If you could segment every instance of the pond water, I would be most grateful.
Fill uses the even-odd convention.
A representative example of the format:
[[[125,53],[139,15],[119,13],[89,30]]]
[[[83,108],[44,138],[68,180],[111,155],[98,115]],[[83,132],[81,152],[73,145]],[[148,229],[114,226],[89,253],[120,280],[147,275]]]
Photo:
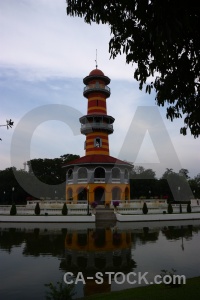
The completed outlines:
[[[45,293],[50,290],[44,284],[63,282],[63,275],[70,271],[76,279],[81,271],[83,275],[75,286],[76,294],[73,298],[79,298],[95,293],[113,291],[138,286],[138,282],[130,284],[124,277],[131,272],[135,272],[135,278],[131,277],[131,282],[138,279],[137,275],[146,273],[145,277],[150,283],[155,275],[159,275],[163,269],[168,270],[175,269],[177,274],[184,275],[188,278],[200,275],[200,221],[181,221],[175,222],[129,223],[117,223],[113,226],[98,226],[91,224],[0,224],[0,299],[14,300],[23,299],[45,299]],[[95,276],[96,272],[101,272],[101,284],[95,283]],[[66,279],[71,280],[67,275]],[[143,285],[147,283],[142,281]]]

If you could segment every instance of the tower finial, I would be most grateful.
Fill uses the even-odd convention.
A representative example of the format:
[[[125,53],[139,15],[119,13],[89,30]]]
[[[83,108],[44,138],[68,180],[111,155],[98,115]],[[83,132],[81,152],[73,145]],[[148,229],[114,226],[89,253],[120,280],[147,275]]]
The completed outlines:
[[[96,65],[96,70],[98,66],[97,61],[97,48],[96,51],[96,61],[95,59]]]

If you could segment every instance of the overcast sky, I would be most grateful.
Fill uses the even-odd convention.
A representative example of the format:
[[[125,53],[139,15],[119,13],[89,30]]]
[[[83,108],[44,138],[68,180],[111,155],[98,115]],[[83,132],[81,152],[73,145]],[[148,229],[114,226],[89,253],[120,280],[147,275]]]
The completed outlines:
[[[183,120],[170,121],[165,118],[165,109],[155,106],[155,94],[148,95],[138,89],[138,83],[133,79],[134,66],[126,65],[124,55],[118,57],[114,60],[110,60],[108,45],[110,37],[110,31],[108,25],[87,25],[82,19],[67,17],[65,0],[0,0],[0,95],[1,99],[0,124],[4,124],[6,120],[11,118],[15,123],[13,129],[0,128],[0,171],[14,164],[18,168],[23,168],[23,158],[26,162],[26,156],[18,158],[19,148],[23,149],[26,136],[31,124],[36,122],[35,128],[31,135],[30,158],[54,158],[67,153],[78,154],[82,157],[85,153],[83,148],[85,137],[80,134],[78,116],[86,114],[87,102],[82,93],[84,86],[82,79],[95,68],[96,48],[98,52],[98,66],[111,80],[111,96],[107,101],[108,114],[115,118],[113,135],[110,136],[110,155],[133,162],[136,166],[140,165],[154,169],[158,177],[164,172],[166,168],[171,168],[177,171],[181,168],[189,169],[189,175],[193,177],[200,173],[200,140],[192,137],[189,132],[186,138],[179,133]],[[66,113],[66,122],[62,117],[51,120],[50,112],[52,104],[65,105],[70,113]],[[152,120],[156,117],[155,126],[148,129],[149,123],[145,124],[145,113]],[[143,114],[139,115],[142,119],[135,118],[135,113],[139,107],[143,107]],[[133,133],[135,127],[142,136],[143,142],[138,143],[138,137]],[[43,112],[44,120],[37,124],[37,116],[39,111]],[[18,136],[19,130],[24,136],[13,142],[14,136]],[[72,130],[70,123],[72,119],[77,130]],[[156,110],[161,118],[162,122],[157,122]],[[48,105],[44,113],[42,109],[42,105]],[[154,113],[147,106],[155,107]],[[16,155],[13,149],[18,148]],[[141,127],[146,129],[140,132]],[[164,155],[160,156],[161,150]],[[12,158],[10,153],[12,149]]]

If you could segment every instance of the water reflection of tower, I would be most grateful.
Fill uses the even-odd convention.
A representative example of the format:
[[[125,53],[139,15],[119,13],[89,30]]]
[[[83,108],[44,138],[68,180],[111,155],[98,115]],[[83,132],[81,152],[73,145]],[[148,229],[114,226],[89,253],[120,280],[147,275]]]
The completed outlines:
[[[98,229],[77,230],[69,231],[66,236],[65,243],[66,260],[63,262],[61,267],[67,272],[71,272],[75,274],[82,272],[86,281],[84,288],[84,295],[86,296],[97,293],[104,292],[110,292],[111,286],[108,281],[108,276],[103,276],[103,284],[96,284],[95,280],[87,279],[87,277],[94,277],[97,272],[122,272],[125,274],[131,271],[136,265],[131,256],[131,233],[128,231],[118,231],[117,229],[103,228],[96,228]]]

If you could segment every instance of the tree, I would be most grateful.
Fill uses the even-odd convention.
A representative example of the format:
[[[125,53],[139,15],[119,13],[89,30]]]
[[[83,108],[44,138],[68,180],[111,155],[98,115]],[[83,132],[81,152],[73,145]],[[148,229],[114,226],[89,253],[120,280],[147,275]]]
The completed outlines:
[[[66,203],[64,203],[62,210],[62,215],[67,215],[68,213],[68,209]]]
[[[169,203],[168,206],[168,213],[171,214],[173,213],[173,208],[171,203]]]
[[[44,285],[50,289],[47,291],[46,292],[46,300],[59,300],[57,299],[69,300],[73,299],[73,297],[76,293],[74,290],[75,285],[74,284],[67,284],[61,281],[62,282],[57,282],[56,285],[53,285],[53,283],[46,284]]]
[[[173,198],[170,197],[170,200],[183,201],[188,201],[192,196],[192,192],[186,177],[180,175],[183,175],[183,173],[177,173],[172,170],[174,169],[168,169],[167,167],[167,169],[162,176],[161,180],[166,180],[169,184],[170,182],[170,189],[173,195]]]
[[[191,213],[191,206],[190,201],[187,205],[187,213]]]
[[[17,211],[15,203],[13,203],[10,210],[10,215],[16,215],[17,213]]]
[[[144,167],[140,166],[133,168],[131,176],[131,178],[138,179],[155,179],[156,177],[155,178],[156,172],[151,169],[145,169]]]
[[[35,213],[36,215],[40,215],[40,206],[38,202],[37,203],[35,207]]]
[[[142,210],[143,210],[143,214],[147,214],[148,212],[148,210],[146,202],[144,202]]]
[[[126,56],[126,63],[137,63],[134,73],[134,77],[139,83],[140,90],[146,84],[146,92],[150,93],[153,88],[156,92],[156,103],[160,106],[169,105],[166,109],[166,116],[172,121],[176,118],[180,118],[184,115],[184,126],[180,128],[180,133],[186,136],[188,127],[194,137],[198,137],[200,133],[200,117],[199,113],[200,107],[200,86],[199,82],[200,70],[200,8],[195,1],[186,1],[162,0],[164,1],[150,0],[143,1],[137,0],[106,0],[100,1],[90,0],[86,1],[80,0],[67,0],[67,14],[71,16],[83,17],[86,23],[96,22],[97,24],[101,23],[109,25],[111,32],[111,39],[109,43],[109,50],[112,59],[123,52]]]
[[[15,124],[14,123],[10,118],[10,120],[6,120],[6,124],[0,125],[0,127],[6,126],[8,128],[6,129],[13,128],[11,127]],[[1,137],[0,140],[2,141]]]
[[[189,179],[190,178],[188,174],[189,174],[189,171],[186,169],[183,168],[179,170],[179,174],[183,176],[185,176],[186,179]]]

